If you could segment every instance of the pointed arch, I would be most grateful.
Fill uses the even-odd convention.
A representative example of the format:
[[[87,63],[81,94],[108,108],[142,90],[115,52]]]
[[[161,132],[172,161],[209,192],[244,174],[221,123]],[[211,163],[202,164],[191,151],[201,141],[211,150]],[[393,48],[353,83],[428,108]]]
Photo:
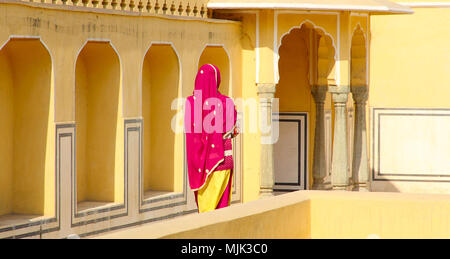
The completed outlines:
[[[50,200],[54,201],[56,194],[45,189],[54,190],[54,185],[51,184],[50,178],[54,179],[54,154],[49,147],[54,139],[54,102],[52,98],[54,89],[53,60],[51,53],[40,37],[30,36],[11,36],[0,48],[0,120],[1,126],[0,135],[3,141],[0,147],[0,163],[2,167],[0,174],[0,215],[16,214],[53,216],[55,211],[54,204],[50,204]]]
[[[197,69],[198,68],[205,64],[212,64],[218,67],[221,74],[222,80],[219,90],[223,95],[232,96],[232,82],[231,63],[230,56],[224,45],[220,44],[217,45],[213,44],[207,44],[203,49],[199,58]]]
[[[367,74],[367,47],[365,33],[360,24],[358,24],[355,28],[352,34],[351,49],[351,86],[362,86],[367,85],[368,81]]]
[[[325,68],[328,72],[327,78],[332,81],[336,81],[337,75],[335,69],[335,65],[337,58],[337,50],[335,40],[331,34],[327,32],[324,28],[318,26],[313,22],[307,19],[306,18],[299,26],[295,26],[291,28],[281,36],[275,51],[276,51],[275,59],[274,64],[275,62],[275,82],[279,83],[278,82],[280,78],[279,69],[278,65],[280,57],[279,50],[282,46],[284,38],[290,34],[293,30],[300,29],[303,27],[309,28],[313,30],[318,34],[320,38],[324,38],[326,46],[327,54],[323,55],[323,57],[327,56],[328,62],[328,66]]]
[[[161,194],[173,192],[178,189],[177,180],[179,169],[177,151],[182,144],[177,138],[177,134],[172,130],[171,126],[172,119],[176,114],[178,110],[172,110],[171,106],[174,100],[178,98],[182,92],[181,69],[181,62],[177,51],[173,44],[169,42],[152,42],[147,50],[143,60],[142,71],[142,115],[144,124],[143,139],[143,173],[141,187],[145,200]]]
[[[119,54],[110,41],[92,39],[86,41],[81,48],[76,59],[75,70],[75,100],[76,142],[76,202],[80,208],[97,204],[101,205],[104,203],[123,202],[116,199],[116,174],[120,174],[116,165],[116,153],[118,138],[118,123],[120,123],[121,113],[120,101],[121,96],[122,68]]]

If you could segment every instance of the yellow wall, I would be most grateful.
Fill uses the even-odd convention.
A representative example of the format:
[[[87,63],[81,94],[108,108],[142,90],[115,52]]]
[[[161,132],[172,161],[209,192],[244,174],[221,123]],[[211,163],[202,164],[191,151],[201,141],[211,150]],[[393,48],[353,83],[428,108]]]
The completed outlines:
[[[3,180],[0,187],[4,201],[0,203],[0,214],[14,213],[19,214],[53,215],[54,211],[54,167],[53,163],[54,151],[54,135],[52,89],[52,61],[49,53],[38,39],[12,39],[1,51],[2,80],[1,95],[3,108],[1,111],[4,124],[0,133],[4,142],[0,150],[2,165],[0,176]]]
[[[237,109],[243,114],[244,118],[249,118],[249,116],[257,116],[257,111],[253,111],[249,108],[252,103],[256,103],[257,97],[257,93],[256,82],[257,78],[256,63],[256,53],[259,49],[255,49],[257,36],[256,26],[259,16],[255,13],[234,14],[242,21],[242,35],[241,39],[242,49],[241,59],[242,69],[242,76],[241,81],[242,87],[241,98],[242,102],[236,102]],[[243,134],[243,152],[242,156],[243,164],[243,174],[242,178],[243,194],[243,201],[246,202],[259,199],[260,173],[260,134],[257,130],[252,131],[249,119],[244,119],[243,127],[245,130],[245,134]],[[233,95],[237,96],[234,91]]]
[[[142,100],[139,89],[142,69],[142,61],[152,42],[171,42],[179,54],[182,68],[183,88],[182,96],[185,97],[192,94],[199,59],[206,44],[223,45],[237,69],[232,70],[233,85],[238,93],[241,84],[240,77],[241,72],[240,67],[241,46],[240,41],[240,26],[238,22],[211,19],[159,16],[143,13],[139,16],[129,15],[113,15],[107,10],[99,10],[100,13],[75,11],[73,6],[62,6],[58,9],[45,9],[43,18],[42,8],[35,8],[40,4],[31,2],[30,6],[14,5],[0,5],[0,9],[4,15],[3,25],[0,29],[0,42],[5,43],[11,35],[17,35],[40,36],[52,53],[55,66],[55,84],[58,88],[56,92],[55,114],[56,122],[71,122],[75,120],[73,83],[75,79],[74,67],[80,50],[88,39],[110,40],[119,54],[123,69],[123,113],[126,118],[140,118]]]
[[[242,96],[243,100],[250,98],[256,100],[257,96],[256,79],[257,72],[256,65],[256,53],[260,49],[255,49],[257,30],[256,24],[258,21],[259,16],[256,14],[242,14],[242,23],[243,37],[241,37],[242,51],[241,61],[243,70],[242,73]],[[242,179],[243,193],[243,201],[246,202],[258,199],[259,195],[260,179],[260,133],[257,131],[250,134],[250,124],[248,120],[246,120],[243,125],[247,132],[243,136],[243,175]],[[243,114],[244,118],[248,118],[249,116],[257,114],[248,109],[245,109],[243,103],[236,103],[237,107]]]
[[[171,110],[172,101],[177,98],[180,89],[179,78],[179,60],[174,51],[170,45],[152,45],[144,61],[142,84],[142,91],[143,105],[142,109],[144,124],[144,132],[143,136],[144,140],[143,148],[144,156],[144,191],[152,190],[175,191],[174,176],[181,177],[183,172],[179,170],[175,171],[176,165],[184,160],[175,158],[175,134],[172,130],[171,125],[171,121],[177,110]]]
[[[9,54],[3,49],[0,53],[0,71],[1,75],[0,86],[0,111],[2,115],[0,118],[0,125],[5,125],[0,128],[0,136],[4,141],[2,145],[0,145],[0,163],[2,166],[2,170],[0,173],[0,215],[7,214],[12,212],[13,204],[12,196],[14,175],[13,174],[14,162],[13,157],[14,139],[14,95],[12,70],[9,61]]]
[[[335,193],[333,194],[321,193],[311,195],[311,238],[360,238],[364,239],[374,235],[382,239],[397,238],[448,238],[450,231],[448,221],[448,214],[450,210],[450,204],[447,195],[402,194],[386,193]]]
[[[0,124],[12,126],[0,128],[0,135],[4,140],[0,146],[0,161],[2,168],[0,175],[0,215],[15,213],[34,213],[52,217],[57,205],[61,212],[60,222],[44,223],[43,229],[61,223],[61,231],[47,232],[43,235],[64,235],[70,232],[89,232],[103,227],[101,223],[92,224],[87,228],[70,226],[72,188],[71,175],[71,158],[76,158],[77,184],[74,191],[78,196],[78,201],[112,201],[116,203],[124,203],[124,184],[126,180],[128,189],[127,196],[129,215],[107,221],[116,224],[129,223],[164,215],[172,215],[190,210],[195,203],[189,200],[183,205],[184,197],[177,196],[177,205],[156,215],[153,210],[137,214],[136,206],[139,189],[136,157],[130,158],[132,165],[124,168],[124,119],[143,119],[146,123],[144,90],[141,83],[150,74],[143,70],[143,60],[153,42],[167,42],[179,56],[175,59],[177,72],[169,73],[167,78],[173,80],[176,73],[180,82],[166,84],[179,86],[163,88],[157,81],[156,93],[168,99],[160,100],[154,94],[158,108],[166,110],[162,118],[155,118],[164,128],[149,129],[153,131],[170,131],[171,118],[175,111],[170,111],[172,98],[192,95],[199,60],[206,45],[222,46],[227,55],[225,59],[223,54],[218,61],[228,60],[230,70],[222,69],[229,81],[228,94],[238,97],[242,94],[240,22],[193,17],[155,15],[146,12],[132,13],[100,8],[90,9],[68,5],[57,5],[25,2],[13,4],[0,4],[0,44],[5,44],[11,35],[23,35],[27,43],[24,47],[6,45],[0,53],[0,109]],[[183,166],[183,134],[175,134],[170,145],[162,137],[168,134],[157,133],[153,136],[156,142],[164,142],[151,147],[158,159],[166,153],[173,153],[172,165],[163,161],[170,169],[154,170],[157,182],[154,187],[183,193],[185,185]],[[55,144],[55,124],[66,126],[76,123],[76,155],[70,155],[70,137],[64,138],[61,146]],[[116,211],[89,215],[89,219],[97,217],[107,218]],[[59,133],[70,134],[72,128],[58,128]],[[36,233],[36,229],[23,228],[19,234],[31,232]],[[1,232],[0,237],[8,237],[18,233]],[[55,171],[56,162],[62,163],[62,171]],[[149,76],[150,84],[163,78]],[[55,157],[55,150],[62,147],[61,157]],[[140,143],[133,131],[131,143]],[[39,38],[48,50],[34,43]],[[55,183],[61,183],[60,192],[55,192]],[[12,149],[26,159],[18,160]],[[22,108],[25,116],[15,115]],[[127,178],[123,179],[127,169],[131,170]],[[260,179],[255,173],[248,175]],[[76,220],[86,220],[83,215]],[[25,131],[30,127],[36,128],[31,131]],[[173,62],[159,57],[161,61]],[[33,168],[33,172],[28,172],[28,167]],[[22,128],[16,132],[13,127]],[[169,175],[166,171],[176,172]],[[19,91],[26,88],[31,91]],[[25,139],[14,142],[21,137]],[[150,207],[156,204],[146,204]]]
[[[437,168],[437,165],[448,165],[448,156],[446,142],[448,134],[446,128],[449,124],[441,114],[450,108],[450,88],[450,70],[449,33],[450,23],[449,19],[450,11],[449,7],[440,7],[438,2],[429,1],[406,1],[406,4],[417,4],[428,7],[413,8],[414,14],[397,16],[371,16],[370,27],[371,31],[370,46],[370,63],[369,106],[373,115],[370,119],[371,133],[369,137],[371,165],[375,174],[375,178],[389,178],[394,180],[388,181],[373,181],[372,188],[377,191],[411,192],[430,193],[448,193],[448,183],[444,180],[446,170]],[[414,161],[422,161],[416,157],[421,157],[425,162],[419,163],[426,168],[414,170]],[[400,178],[406,180],[414,178],[413,181],[395,181]],[[441,5],[449,5],[449,1],[443,1]],[[389,157],[393,166],[387,164]],[[405,132],[402,126],[411,129]],[[392,172],[393,177],[388,176],[387,172]],[[380,109],[384,109],[382,113],[376,114]],[[393,150],[397,147],[404,151]],[[412,147],[411,143],[418,143]],[[407,178],[407,174],[414,177]]]
[[[230,63],[228,55],[223,47],[217,46],[207,46],[203,52],[199,60],[199,69],[202,65],[209,64],[213,64],[218,67],[221,75],[221,83],[219,87],[219,91],[224,95],[229,96],[232,91],[232,85],[230,85]]]
[[[117,127],[121,116],[119,107],[120,89],[120,63],[116,53],[109,43],[88,42],[81,52],[77,62],[76,77],[76,120],[78,133],[77,138],[77,176],[78,202],[87,200],[94,201],[115,201],[115,193],[116,149],[123,148],[122,144],[116,147],[116,142],[121,141],[117,137]]]
[[[25,136],[38,144],[36,150],[24,144],[20,148],[33,150],[34,157],[30,157],[30,163],[16,160],[10,151],[15,145],[11,137],[14,129],[4,126],[0,131],[5,140],[0,148],[0,160],[5,169],[0,175],[0,215],[13,212],[16,205],[18,212],[44,214],[53,214],[55,205],[55,133],[54,120],[58,123],[77,123],[77,161],[78,201],[95,200],[122,202],[124,195],[124,118],[142,118],[143,99],[141,95],[142,62],[152,42],[170,42],[178,54],[181,70],[177,72],[180,81],[179,88],[172,97],[192,95],[199,60],[206,45],[223,45],[229,55],[227,59],[233,61],[236,69],[228,71],[230,83],[236,96],[241,94],[241,60],[240,27],[238,22],[189,17],[157,16],[145,13],[137,16],[100,9],[92,12],[85,12],[72,6],[63,6],[42,9],[39,3],[25,3],[14,5],[0,4],[0,11],[3,15],[0,28],[0,43],[6,43],[11,35],[38,36],[49,50],[44,56],[43,48],[31,43],[35,40],[26,41],[28,45],[19,51],[7,46],[0,52],[0,61],[2,81],[0,95],[2,110],[1,123],[10,124],[19,117],[12,114],[12,110],[17,110],[16,104],[12,102],[12,89],[24,85],[30,86],[39,81],[35,96],[47,95],[47,100],[34,98],[32,102],[22,98],[19,105],[33,113],[33,119],[24,118],[29,125],[14,136],[27,135],[25,128],[30,127],[39,128],[32,133],[40,136]],[[177,173],[172,177],[170,189],[181,193],[184,185],[183,170],[183,134],[176,134],[173,149],[175,158],[172,166]],[[34,174],[23,171],[17,176],[27,175],[26,180],[15,183],[12,169],[19,167],[35,167]],[[96,39],[104,43],[89,43],[83,51],[82,47],[91,39]],[[61,192],[71,192],[70,186],[61,186]],[[171,120],[165,118],[164,127],[169,129]],[[167,176],[166,172],[158,172],[162,180]],[[132,193],[137,192],[135,186],[129,185]],[[53,80],[56,87],[55,91],[50,91]],[[32,203],[37,208],[25,208]],[[44,122],[50,125],[36,125]],[[16,152],[27,153],[21,149]],[[28,176],[35,174],[36,178]]]
[[[259,34],[259,45],[257,51],[259,55],[259,78],[257,78],[258,82],[256,83],[276,83],[274,76],[274,65],[273,67],[274,59],[274,29],[276,26],[274,23],[274,10],[260,10],[258,15],[259,21],[259,26],[258,30]]]
[[[448,30],[450,23],[449,17],[450,9],[446,8],[414,8],[414,14],[397,16],[371,16],[371,34],[372,32],[370,55],[370,96],[369,102],[370,106],[378,107],[431,108],[450,108],[450,87],[450,68],[448,64],[450,56],[448,49],[450,40]]]

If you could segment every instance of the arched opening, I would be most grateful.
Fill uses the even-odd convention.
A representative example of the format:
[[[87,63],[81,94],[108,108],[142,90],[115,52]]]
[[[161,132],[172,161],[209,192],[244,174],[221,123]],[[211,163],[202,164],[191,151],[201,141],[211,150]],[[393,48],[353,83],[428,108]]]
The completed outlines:
[[[310,78],[310,63],[309,59],[311,46],[309,38],[310,34],[309,29],[303,26],[299,29],[294,29],[282,39],[282,44],[279,49],[279,53],[280,57],[279,62],[279,70],[280,78],[275,97],[280,99],[280,112],[309,111],[311,104],[310,91],[311,87]]]
[[[172,102],[178,97],[180,85],[180,70],[178,57],[171,45],[165,44],[153,44],[145,55],[142,74],[142,113],[144,122],[143,141],[143,185],[144,199],[151,198],[163,194],[177,191],[177,178],[179,178],[179,166],[182,162],[182,157],[177,154],[177,144],[176,135],[171,126],[172,119],[177,111],[171,109]]]
[[[219,90],[222,94],[227,96],[231,93],[230,68],[230,63],[228,55],[224,48],[221,46],[207,46],[202,53],[199,60],[198,69],[205,64],[212,64],[218,67],[221,74],[221,84]]]
[[[350,79],[350,83],[351,87],[367,87],[367,82],[366,45],[364,33],[359,24],[358,24],[353,33],[352,38],[350,51],[351,56],[350,61],[351,68]],[[355,132],[355,128],[356,118],[355,110],[356,108],[354,102],[354,94],[349,95],[349,99],[347,105],[347,112],[348,144],[347,142],[348,150],[349,164],[352,165],[353,161],[353,153],[356,152],[360,153],[362,151],[358,149],[358,145],[354,151],[354,143],[355,137],[360,137],[363,132]],[[352,173],[353,169],[352,167],[349,173]],[[358,136],[354,135],[358,133]],[[357,180],[356,178],[351,180]]]
[[[322,35],[318,38],[317,53],[317,75],[315,78],[317,86],[327,86],[336,84],[335,79],[335,49],[331,37]],[[334,105],[331,94],[327,91],[324,107],[324,129],[325,159],[325,164],[327,179],[326,177],[325,182],[331,181],[332,148],[333,144],[335,115]],[[311,148],[313,148],[315,144],[315,136],[311,136],[312,141]],[[311,155],[311,159],[313,159],[314,154],[312,151]],[[314,164],[312,162],[310,168],[313,168]],[[314,128],[317,124],[314,120]],[[323,159],[322,157],[318,159]]]
[[[119,117],[120,79],[120,62],[116,52],[108,42],[88,42],[81,51],[76,62],[75,100],[76,138],[76,188],[78,211],[119,201],[115,199],[115,179],[116,171],[121,169],[116,168],[116,142],[119,141],[117,127]]]
[[[308,189],[311,182],[312,174],[315,130],[316,124],[316,104],[311,91],[318,86],[326,87],[334,81],[334,60],[335,52],[332,39],[328,34],[307,21],[299,27],[294,28],[282,37],[278,53],[280,57],[278,65],[279,79],[275,96],[279,101],[279,125],[280,129],[279,140],[274,146],[275,166],[275,190],[291,190]],[[331,112],[331,96],[325,92],[324,110]]]
[[[354,114],[348,126],[349,132],[348,141],[350,171],[355,190],[360,190],[361,187],[367,186],[369,172],[367,161],[367,138],[365,101],[363,96],[367,94],[367,79],[367,52],[365,35],[359,24],[358,24],[352,35],[351,48],[351,57],[350,62],[351,68],[350,81],[352,94],[351,103],[347,106],[351,106]]]
[[[364,38],[364,33],[360,26],[358,25],[353,34],[351,46],[351,86],[366,86],[367,82],[367,71],[366,58],[367,54],[365,37]]]
[[[53,103],[51,99],[52,85],[52,61],[48,51],[39,39],[25,38],[13,38],[0,50],[0,137],[2,141],[0,148],[0,221],[6,220],[10,223],[14,223],[16,219],[20,220],[26,220],[39,216],[54,216],[54,186],[49,179],[54,179],[54,157],[50,154],[53,147]]]

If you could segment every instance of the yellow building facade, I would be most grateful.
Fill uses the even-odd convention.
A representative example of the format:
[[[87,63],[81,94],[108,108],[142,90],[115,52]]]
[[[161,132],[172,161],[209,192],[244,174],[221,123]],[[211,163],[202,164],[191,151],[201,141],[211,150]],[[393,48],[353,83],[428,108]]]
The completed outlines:
[[[414,15],[382,17],[371,18],[370,91],[368,103],[370,110],[371,165],[374,182],[373,188],[380,191],[392,191],[426,193],[448,193],[450,189],[448,184],[449,160],[449,132],[450,121],[448,116],[450,105],[449,99],[450,93],[446,86],[450,84],[449,77],[448,30],[450,13],[449,2],[405,1],[403,5],[413,7]]]
[[[199,67],[207,62],[219,66],[223,78],[220,91],[236,100],[242,134],[234,140],[235,176],[233,184],[233,203],[246,203],[279,192],[314,189],[327,190],[410,192],[448,192],[448,138],[450,106],[448,51],[449,3],[410,2],[406,3],[369,3],[365,1],[324,1],[314,4],[303,1],[163,1],[48,1],[36,2],[5,0],[0,2],[0,112],[2,144],[0,148],[0,238],[62,238],[74,234],[85,237],[196,212],[195,200],[189,188],[185,163],[183,124],[183,99],[192,94],[195,76]],[[261,121],[273,126],[269,132],[260,129]]]

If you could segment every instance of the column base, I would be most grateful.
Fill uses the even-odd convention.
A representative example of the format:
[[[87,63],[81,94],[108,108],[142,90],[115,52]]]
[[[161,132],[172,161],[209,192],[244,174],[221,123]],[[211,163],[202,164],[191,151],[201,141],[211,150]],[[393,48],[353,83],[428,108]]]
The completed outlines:
[[[332,190],[332,186],[331,182],[325,182],[318,180],[314,179],[314,183],[312,187],[313,190]]]
[[[275,196],[274,193],[273,188],[265,188],[261,188],[259,196],[260,199],[273,197]]]
[[[370,192],[370,189],[367,183],[362,183],[358,184],[354,184],[352,190],[352,191],[359,192]]]
[[[351,187],[346,185],[342,186],[337,186],[335,185],[334,187],[333,185],[331,190],[334,191],[349,191],[349,187]]]

